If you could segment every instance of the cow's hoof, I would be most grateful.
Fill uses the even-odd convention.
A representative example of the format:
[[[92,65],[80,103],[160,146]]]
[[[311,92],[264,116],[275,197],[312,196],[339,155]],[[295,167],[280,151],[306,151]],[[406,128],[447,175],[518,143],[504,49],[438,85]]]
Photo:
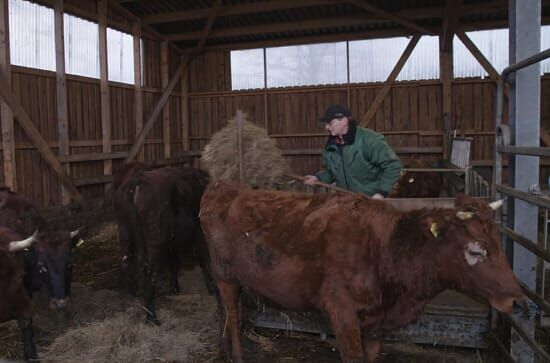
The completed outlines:
[[[148,316],[146,322],[151,325],[160,326],[161,324],[160,320],[156,317]]]

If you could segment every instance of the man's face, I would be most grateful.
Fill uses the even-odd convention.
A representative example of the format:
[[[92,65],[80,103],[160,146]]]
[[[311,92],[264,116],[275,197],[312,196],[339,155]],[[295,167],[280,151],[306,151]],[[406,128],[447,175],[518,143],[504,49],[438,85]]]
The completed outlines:
[[[344,117],[340,118],[335,118],[330,121],[331,122],[326,123],[325,128],[332,136],[341,136],[346,134],[348,130],[348,119],[347,117]]]

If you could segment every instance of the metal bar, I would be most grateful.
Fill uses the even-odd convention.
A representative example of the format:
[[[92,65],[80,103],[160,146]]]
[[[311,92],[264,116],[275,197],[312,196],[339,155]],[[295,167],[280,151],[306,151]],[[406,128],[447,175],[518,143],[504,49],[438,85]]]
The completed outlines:
[[[534,291],[532,290],[523,283],[520,281],[519,283],[522,289],[529,298],[542,310],[548,314],[550,314],[550,305],[547,301]]]
[[[237,129],[238,154],[239,172],[239,180],[241,184],[245,182],[244,160],[243,139],[243,123],[246,116],[242,110],[238,110],[236,115]]]
[[[548,198],[536,196],[529,193],[520,191],[508,186],[502,185],[496,185],[496,191],[522,200],[541,207],[550,209],[550,199]]]
[[[525,331],[510,315],[504,314],[500,314],[514,329],[527,345],[532,349],[535,354],[541,358],[546,362],[550,362],[550,355],[546,352],[544,350],[539,344],[537,344],[535,340],[528,335]]]
[[[504,345],[502,342],[494,332],[488,332],[488,337],[492,339],[495,342],[496,346],[500,351],[506,359],[507,361],[511,363],[515,363],[517,362],[510,354],[508,350]]]
[[[529,147],[507,146],[499,145],[496,150],[500,153],[505,153],[519,155],[539,156],[546,157],[550,157],[550,147]]]
[[[403,168],[401,169],[405,171],[416,172],[446,172],[461,173],[465,173],[465,169],[453,168]]]
[[[511,229],[501,224],[497,224],[499,231],[515,241],[535,254],[539,257],[544,259],[550,262],[550,253],[544,250],[539,247],[532,241],[516,233]]]

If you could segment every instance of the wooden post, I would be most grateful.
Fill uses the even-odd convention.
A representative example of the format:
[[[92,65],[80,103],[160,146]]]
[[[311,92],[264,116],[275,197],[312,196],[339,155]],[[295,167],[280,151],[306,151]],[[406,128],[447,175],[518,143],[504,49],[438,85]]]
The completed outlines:
[[[17,189],[16,164],[15,152],[14,121],[12,112],[5,102],[0,102],[0,115],[2,131],[3,160],[4,176],[4,184],[16,192]],[[3,78],[7,80],[7,87],[11,88],[11,71],[10,62],[9,39],[8,1],[9,0],[0,0],[0,73]]]
[[[66,82],[64,42],[63,4],[64,0],[55,0],[54,16],[55,32],[56,68],[56,95],[57,111],[58,139],[59,150],[58,153],[60,156],[69,155],[70,151],[69,146],[68,123],[68,111],[67,88]],[[70,201],[70,196],[63,186],[61,186],[61,192],[62,204],[67,205]],[[68,175],[70,175],[70,164],[68,162],[64,167]]]
[[[128,158],[124,161],[127,163],[133,161],[136,156],[138,151],[142,146],[148,133],[149,133],[168,98],[175,86],[183,71],[187,69],[189,62],[183,59],[180,62],[180,63],[168,85],[163,91],[161,97],[155,106],[152,112],[149,116],[143,128],[139,134],[138,134],[134,143],[130,149]]]
[[[6,78],[2,76],[0,79],[0,95],[11,110],[13,114],[31,142],[35,145],[47,164],[51,167],[54,172],[60,179],[63,184],[75,199],[84,206],[86,203],[84,198],[79,192],[74,185],[71,179],[66,173],[64,168],[48,146],[47,142],[45,141],[25,110],[16,98]]]
[[[170,107],[169,96],[163,108],[162,112],[163,132],[163,148],[164,152],[163,154],[165,159],[169,159],[171,155],[171,146],[170,123]],[[169,50],[168,43],[164,40],[161,44],[161,52],[160,56],[161,60],[160,64],[161,70],[161,86],[164,90],[167,86],[169,81]]]
[[[452,108],[452,90],[453,68],[453,53],[452,40],[449,51],[443,51],[443,48],[440,48],[440,78],[442,85],[442,123],[441,127],[443,131],[443,159],[446,159],[450,157],[450,129],[446,129],[453,126]]]
[[[360,122],[360,126],[366,127],[375,115],[378,109],[384,100],[391,88],[393,83],[397,77],[419,41],[421,36],[416,34],[410,41],[397,63],[385,82],[383,87],[378,93],[375,99],[371,105],[369,109],[362,118]]]
[[[141,67],[141,25],[139,21],[133,23],[132,31],[133,35],[134,72],[134,97],[135,101],[134,106],[135,128],[135,135],[138,135],[141,131],[143,127],[143,98],[141,86],[142,86]],[[137,156],[138,161],[144,161],[144,150],[141,148]]]
[[[100,84],[101,106],[102,141],[102,151],[108,153],[112,151],[111,129],[110,100],[108,78],[107,43],[107,22],[108,0],[98,0],[99,24],[99,46],[100,68]],[[112,160],[104,160],[104,175],[112,175]]]
[[[189,110],[189,72],[187,67],[182,73],[181,78],[181,104],[182,126],[182,135],[183,151],[187,151],[190,150],[190,133]],[[188,56],[182,56],[182,62],[188,63]]]

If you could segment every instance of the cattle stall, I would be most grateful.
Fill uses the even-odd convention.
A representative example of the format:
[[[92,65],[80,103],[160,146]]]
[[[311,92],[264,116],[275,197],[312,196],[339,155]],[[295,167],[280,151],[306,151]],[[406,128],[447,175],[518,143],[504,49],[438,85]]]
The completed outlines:
[[[118,281],[119,255],[113,210],[106,208],[114,176],[128,163],[136,161],[151,167],[172,165],[202,168],[200,156],[211,139],[240,109],[276,143],[295,175],[313,174],[322,167],[321,152],[328,136],[318,119],[329,104],[346,104],[358,124],[382,134],[405,165],[430,165],[405,169],[410,172],[439,176],[446,191],[438,198],[386,199],[400,208],[451,207],[458,192],[486,199],[507,196],[505,213],[498,217],[511,262],[528,296],[535,301],[530,320],[496,314],[485,305],[448,291],[429,304],[420,320],[387,338],[430,346],[474,348],[495,359],[511,354],[515,360],[529,362],[548,358],[550,330],[538,323],[543,313],[550,314],[545,260],[549,254],[541,220],[550,207],[546,195],[550,173],[550,69],[544,62],[538,74],[530,68],[519,70],[504,68],[539,52],[538,43],[548,44],[549,0],[449,0],[387,1],[375,0],[0,0],[0,184],[30,199],[54,226],[87,227],[91,237],[76,251],[74,317],[61,327],[37,301],[38,353],[52,360],[59,351],[68,352],[64,359],[89,359],[94,347],[109,346],[113,355],[100,355],[106,360],[154,359],[200,361],[214,359],[208,345],[214,343],[215,301],[208,297],[190,254],[181,279],[193,287],[173,297],[161,283],[160,320],[175,320],[192,333],[177,332],[203,348],[197,355],[190,350],[122,352],[120,347],[140,341],[141,334],[158,337],[153,343],[162,348],[178,342],[168,331],[138,325],[143,312],[136,301],[123,298]],[[247,319],[257,326],[276,330],[259,337],[253,329],[247,332],[249,348],[265,361],[276,361],[264,347],[292,356],[300,351],[300,343],[268,343],[279,334],[299,334],[309,349],[320,346],[318,355],[297,355],[301,361],[338,361],[328,327],[318,315],[274,310],[250,295],[245,300]],[[0,358],[23,358],[16,326],[0,322]],[[96,339],[102,335],[103,328],[131,326],[131,337],[105,335],[120,343],[114,344]],[[297,182],[280,188],[309,193],[331,192],[331,188],[305,186]],[[91,345],[78,352],[66,348],[78,335],[87,336]],[[78,333],[80,320],[98,330]],[[517,199],[538,207],[514,204]],[[497,57],[497,45],[506,51]],[[389,355],[399,359],[399,349]]]

